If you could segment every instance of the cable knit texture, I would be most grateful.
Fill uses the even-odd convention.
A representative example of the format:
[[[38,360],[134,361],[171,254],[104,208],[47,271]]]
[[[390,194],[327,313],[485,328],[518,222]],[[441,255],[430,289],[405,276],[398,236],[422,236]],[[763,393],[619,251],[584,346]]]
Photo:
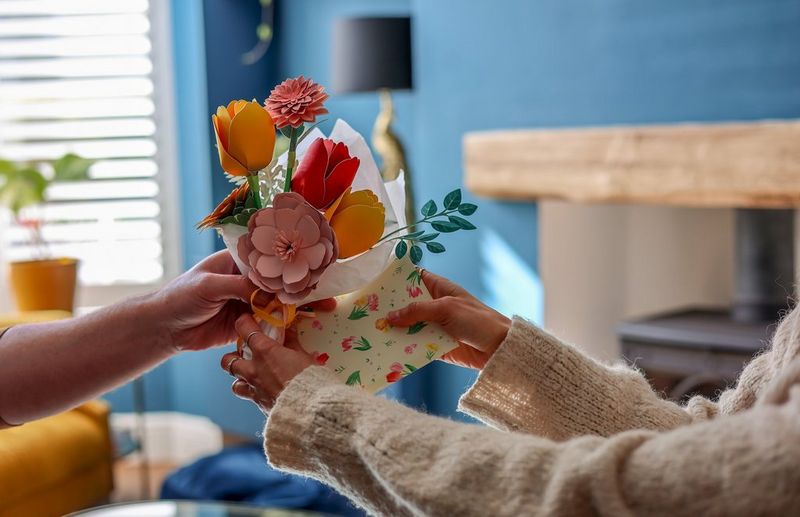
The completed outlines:
[[[311,367],[293,380],[278,400],[265,429],[265,448],[269,461],[278,468],[316,478],[335,487],[374,515],[543,515],[675,516],[800,515],[800,374],[798,313],[794,310],[777,329],[771,350],[753,360],[743,371],[736,387],[723,393],[717,403],[697,397],[684,407],[659,399],[638,371],[622,366],[606,367],[521,319],[515,319],[509,335],[461,402],[461,408],[496,428],[457,423],[423,414],[340,383],[333,373],[322,367]]]

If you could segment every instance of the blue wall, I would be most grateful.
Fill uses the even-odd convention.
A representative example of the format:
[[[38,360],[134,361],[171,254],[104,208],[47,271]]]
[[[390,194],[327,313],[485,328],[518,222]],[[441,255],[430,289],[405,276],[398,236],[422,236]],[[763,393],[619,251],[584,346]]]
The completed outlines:
[[[467,131],[497,128],[569,126],[800,117],[800,0],[607,0],[599,3],[574,0],[504,0],[500,2],[465,0],[279,0],[276,21],[276,44],[262,64],[269,82],[301,73],[330,84],[329,54],[330,26],[340,16],[410,13],[413,17],[415,91],[397,95],[398,130],[408,146],[418,201],[437,197],[461,183],[461,137]],[[502,310],[542,318],[542,294],[538,280],[536,210],[534,205],[479,201],[478,232],[457,234],[447,240],[448,254],[426,257],[426,267],[444,273]],[[412,402],[439,413],[452,413],[457,395],[472,379],[471,373],[438,364],[400,384]],[[369,134],[377,108],[375,95],[334,96],[328,105],[333,115],[344,118],[364,134]],[[227,42],[251,31],[256,19],[245,22],[245,16],[221,13],[214,37],[216,59],[236,62],[240,49],[226,48]],[[260,85],[244,84],[209,74],[209,96],[221,84],[233,96],[265,91]],[[211,404],[231,402],[220,394],[211,392],[217,381],[209,383],[207,408],[192,408],[214,414]],[[237,0],[206,0],[229,9],[248,3]],[[198,364],[178,375],[207,371]]]
[[[800,117],[800,1],[708,0],[704,1],[608,0],[602,3],[571,0],[506,0],[495,3],[475,0],[347,1],[321,0],[283,0],[276,28],[282,43],[279,71],[283,77],[302,73],[329,82],[328,44],[331,24],[336,17],[388,13],[410,13],[414,19],[415,91],[400,98],[398,128],[409,149],[418,201],[435,198],[461,182],[461,137],[467,131],[500,128],[569,126]],[[536,209],[534,205],[481,201],[476,221],[481,229],[474,234],[457,234],[448,240],[446,255],[426,257],[426,267],[446,274],[503,311],[521,313],[539,321],[542,316],[542,293],[538,279]],[[437,364],[413,379],[423,393],[411,402],[425,402],[431,412],[451,413],[459,394],[473,378],[469,372]],[[374,95],[333,97],[330,111],[349,120],[362,132],[368,132],[375,113]],[[298,43],[295,34],[305,34]]]

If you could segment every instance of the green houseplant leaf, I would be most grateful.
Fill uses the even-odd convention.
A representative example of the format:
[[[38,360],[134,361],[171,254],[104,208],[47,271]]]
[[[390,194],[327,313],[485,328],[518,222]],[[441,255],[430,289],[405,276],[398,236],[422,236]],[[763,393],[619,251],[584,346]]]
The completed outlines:
[[[52,163],[54,171],[53,181],[75,181],[88,179],[88,171],[95,161],[84,158],[72,153],[68,153]]]
[[[32,205],[40,203],[44,201],[44,195],[48,182],[39,171],[31,167],[25,167],[4,175],[6,180],[0,189],[0,202],[5,205],[17,216],[22,208]]]

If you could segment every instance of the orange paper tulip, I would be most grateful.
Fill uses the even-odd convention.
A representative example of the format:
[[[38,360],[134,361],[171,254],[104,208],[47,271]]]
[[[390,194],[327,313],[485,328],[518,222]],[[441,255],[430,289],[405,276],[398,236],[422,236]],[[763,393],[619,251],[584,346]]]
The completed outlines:
[[[230,174],[238,176],[244,176],[254,174],[268,165],[272,160],[276,137],[275,127],[271,116],[257,101],[236,100],[229,103],[227,107],[219,106],[216,113],[212,116],[220,162],[223,169]]]
[[[334,231],[339,245],[339,259],[343,259],[361,254],[374,246],[380,239],[383,234],[385,219],[385,207],[371,190],[363,190],[352,192],[349,188],[326,210],[325,215]]]

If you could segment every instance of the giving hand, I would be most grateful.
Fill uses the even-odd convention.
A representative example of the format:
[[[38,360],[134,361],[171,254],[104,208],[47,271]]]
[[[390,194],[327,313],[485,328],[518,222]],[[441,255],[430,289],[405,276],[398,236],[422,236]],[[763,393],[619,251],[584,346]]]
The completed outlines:
[[[176,350],[200,350],[214,346],[226,344],[236,340],[234,323],[239,316],[249,310],[250,297],[256,286],[240,273],[228,251],[222,250],[210,256],[154,294],[149,302],[153,305],[163,332]]]

